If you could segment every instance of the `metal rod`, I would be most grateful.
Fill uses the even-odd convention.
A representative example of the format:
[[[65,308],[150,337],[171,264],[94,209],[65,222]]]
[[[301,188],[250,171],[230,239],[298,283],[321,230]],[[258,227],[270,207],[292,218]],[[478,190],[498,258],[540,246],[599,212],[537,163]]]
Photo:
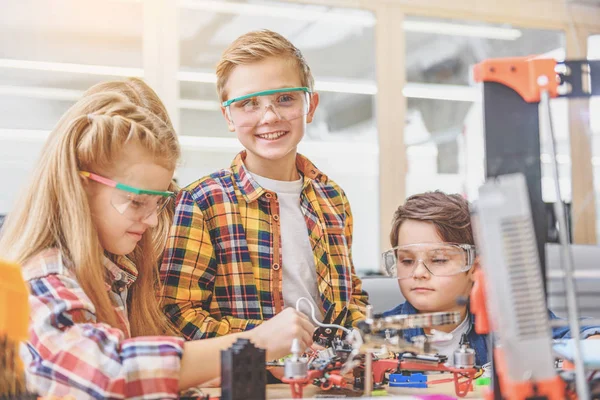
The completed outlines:
[[[553,178],[555,185],[556,200],[554,204],[554,208],[559,226],[559,238],[561,246],[561,265],[564,272],[564,281],[569,324],[571,332],[571,336],[574,341],[574,361],[576,377],[576,389],[579,400],[590,400],[590,395],[589,388],[587,383],[581,349],[581,343],[579,335],[580,329],[574,277],[573,256],[571,248],[569,244],[566,218],[560,190],[559,179],[558,164],[556,160],[556,146],[551,114],[549,94],[547,90],[542,90],[540,103],[542,111],[547,123],[548,131],[548,137],[551,149]]]
[[[365,355],[365,365],[364,388],[364,396],[368,397],[371,396],[372,391],[373,387],[373,379],[372,360],[373,354],[369,349]]]
[[[363,387],[364,385],[364,396],[371,396],[372,391],[373,387],[373,380],[372,359],[373,355],[371,350],[367,349],[365,356],[365,365]],[[372,324],[373,320],[373,308],[371,305],[367,305],[366,310],[366,322]]]

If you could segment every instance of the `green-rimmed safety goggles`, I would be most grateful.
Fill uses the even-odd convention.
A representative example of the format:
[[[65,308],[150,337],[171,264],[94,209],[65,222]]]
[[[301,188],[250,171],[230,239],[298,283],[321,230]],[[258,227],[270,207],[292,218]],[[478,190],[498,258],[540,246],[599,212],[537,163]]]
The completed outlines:
[[[80,171],[79,174],[94,181],[116,189],[111,197],[111,205],[121,214],[132,220],[138,221],[143,220],[151,216],[154,212],[159,213],[163,210],[173,196],[175,192],[140,189],[120,183],[105,177],[86,171]]]
[[[222,103],[234,125],[242,127],[254,127],[260,123],[269,108],[280,120],[291,121],[300,117],[307,115],[309,108],[311,90],[307,87],[293,87],[268,90],[253,93],[227,100]]]

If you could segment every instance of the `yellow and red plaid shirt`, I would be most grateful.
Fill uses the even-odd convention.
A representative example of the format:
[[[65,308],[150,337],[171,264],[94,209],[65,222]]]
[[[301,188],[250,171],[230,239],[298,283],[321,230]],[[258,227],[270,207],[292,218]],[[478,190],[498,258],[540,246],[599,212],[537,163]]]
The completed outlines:
[[[174,217],[161,270],[162,298],[165,313],[188,339],[198,339],[247,330],[274,316],[283,309],[282,282],[282,258],[278,199],[276,194],[261,187],[252,177],[244,165],[245,152],[240,152],[233,161],[230,169],[223,169],[191,184],[179,193]],[[355,272],[351,255],[353,221],[349,203],[342,189],[322,173],[305,157],[297,154],[296,165],[304,180],[300,202],[315,260],[318,287],[323,314],[335,303],[334,317],[346,306],[350,310],[344,323],[347,327],[363,317],[368,298]]]

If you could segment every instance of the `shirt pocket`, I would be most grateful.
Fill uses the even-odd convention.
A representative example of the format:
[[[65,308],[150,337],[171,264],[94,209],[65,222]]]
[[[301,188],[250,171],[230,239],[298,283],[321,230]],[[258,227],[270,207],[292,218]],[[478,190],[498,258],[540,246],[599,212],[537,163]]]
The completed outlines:
[[[351,259],[350,256],[350,249],[348,245],[348,239],[345,234],[343,220],[342,218],[339,219],[325,220],[324,226],[325,228],[329,252],[329,255],[332,272],[335,271],[337,278],[342,281],[349,282],[350,276]]]

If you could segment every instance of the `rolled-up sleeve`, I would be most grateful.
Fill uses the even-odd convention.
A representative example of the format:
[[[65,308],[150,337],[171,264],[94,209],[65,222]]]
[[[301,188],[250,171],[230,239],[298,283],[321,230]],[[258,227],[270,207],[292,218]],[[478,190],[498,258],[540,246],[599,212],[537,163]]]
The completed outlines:
[[[180,364],[183,348],[183,339],[175,337],[139,337],[127,339],[122,331],[96,321],[94,306],[76,281],[69,277],[56,274],[52,274],[39,278],[29,280],[31,313],[28,344],[23,354],[26,366],[26,377],[29,390],[45,396],[107,399],[165,399],[178,397]]]
[[[218,267],[227,268],[217,264],[208,226],[200,209],[189,192],[183,189],[179,195],[175,211],[174,220],[167,242],[164,258],[161,269],[162,290],[161,297],[164,312],[188,340],[209,338],[249,330],[260,324],[262,320],[241,319],[229,315],[217,316],[211,314],[209,307],[215,288],[215,279]],[[234,286],[231,290],[241,290]]]

